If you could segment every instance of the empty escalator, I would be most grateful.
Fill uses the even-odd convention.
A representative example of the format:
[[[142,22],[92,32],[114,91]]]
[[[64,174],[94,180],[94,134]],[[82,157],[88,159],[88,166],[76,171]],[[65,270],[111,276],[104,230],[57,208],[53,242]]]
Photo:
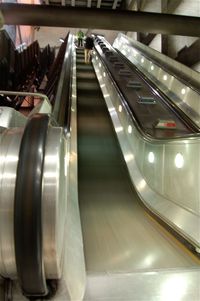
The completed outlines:
[[[191,253],[177,240],[152,218],[144,208],[132,184],[107,109],[92,64],[84,64],[84,57],[83,50],[77,48],[77,99],[78,121],[78,172],[79,200],[87,271],[91,284],[93,275],[103,275],[110,278],[117,273],[123,274],[142,273],[161,271],[168,271],[192,270],[199,266],[198,259]],[[92,284],[87,287],[85,300],[97,300],[101,297],[109,299],[113,292],[105,289],[105,285],[110,285],[104,283],[104,290],[101,281],[97,281],[95,292],[91,293]],[[124,300],[130,300],[123,295]],[[118,296],[120,301],[120,291]]]

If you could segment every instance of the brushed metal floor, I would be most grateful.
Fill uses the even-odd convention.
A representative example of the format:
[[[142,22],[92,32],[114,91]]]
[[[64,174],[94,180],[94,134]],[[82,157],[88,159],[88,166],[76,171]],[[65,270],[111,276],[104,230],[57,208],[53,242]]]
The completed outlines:
[[[147,213],[143,208],[130,180],[112,125],[103,97],[98,86],[97,80],[92,74],[94,71],[91,65],[84,66],[83,57],[79,52],[77,61],[78,115],[78,168],[79,200],[85,252],[87,272],[95,273],[114,272],[127,272],[150,271],[160,269],[189,268],[195,268],[199,267],[199,260],[194,256],[170,234],[152,218]]]

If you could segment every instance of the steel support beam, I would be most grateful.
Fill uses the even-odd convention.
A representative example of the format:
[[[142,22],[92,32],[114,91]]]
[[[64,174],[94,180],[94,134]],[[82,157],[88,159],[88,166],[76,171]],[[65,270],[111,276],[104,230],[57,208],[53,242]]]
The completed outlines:
[[[169,56],[168,51],[168,36],[166,35],[161,35],[161,52],[164,54]]]
[[[136,32],[136,40],[140,42],[141,42],[142,37],[142,33],[140,32]]]
[[[148,33],[147,35],[143,36],[140,37],[140,41],[144,44],[148,46],[153,40],[155,38],[156,34],[152,33]]]
[[[24,25],[43,26],[62,27],[85,28],[92,28],[125,31],[157,33],[172,35],[196,36],[200,36],[200,18],[178,15],[174,15],[131,11],[111,10],[107,10],[92,8],[84,8],[64,7],[40,5],[14,4],[8,3],[4,3],[0,5],[0,9],[3,15],[6,24],[13,25]],[[55,16],[59,16],[56,19]]]
[[[186,46],[178,52],[177,56],[175,59],[180,62],[190,67],[194,65],[199,62],[200,62],[200,39],[199,39],[193,43],[193,44],[188,47]]]

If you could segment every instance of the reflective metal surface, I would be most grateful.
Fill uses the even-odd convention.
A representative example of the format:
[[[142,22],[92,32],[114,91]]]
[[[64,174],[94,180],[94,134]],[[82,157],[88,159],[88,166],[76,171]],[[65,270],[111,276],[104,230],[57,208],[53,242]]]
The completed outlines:
[[[46,143],[43,176],[42,202],[43,222],[43,245],[45,272],[48,279],[54,279],[61,278],[58,293],[55,297],[61,296],[61,300],[73,300],[82,300],[84,295],[86,278],[85,269],[85,261],[83,251],[83,246],[78,203],[77,182],[77,152],[76,87],[76,75],[75,56],[74,58],[72,92],[72,106],[71,131],[64,138],[63,129],[49,126]],[[13,236],[13,206],[16,172],[20,143],[19,134],[23,134],[23,129],[16,129],[11,137],[11,130],[4,131],[1,127],[1,134],[0,148],[1,152],[0,169],[0,247],[0,275],[7,277],[16,277],[16,271],[14,247]],[[16,279],[13,292],[14,300],[24,300]],[[17,155],[10,157],[10,144]],[[36,107],[32,114],[39,110]],[[6,209],[9,214],[4,214]],[[45,99],[42,103],[44,105]]]
[[[75,301],[82,300],[85,292],[86,281],[85,260],[83,250],[83,244],[79,209],[78,198],[77,165],[77,102],[76,79],[76,58],[75,47],[73,46],[74,55],[73,60],[72,96],[71,117],[70,132],[67,136],[65,159],[67,176],[65,185],[67,190],[67,210],[65,220],[63,244],[64,242],[63,263],[62,276],[59,282],[59,286],[56,295],[52,300],[63,301],[73,300]]]
[[[200,105],[199,100],[200,96],[199,92],[200,82],[200,78],[199,73],[194,71],[171,59],[146,46],[139,43],[129,38],[124,35],[120,34],[114,42],[113,46],[119,50],[122,54],[140,70],[154,83],[158,86],[158,88],[168,96],[170,100],[176,104],[184,113],[200,127]],[[170,70],[171,64],[175,71],[180,75],[177,78]],[[190,84],[190,80],[192,85],[193,84],[199,88],[195,90]],[[188,78],[188,80],[181,80],[181,76]],[[152,55],[155,59],[152,61],[151,57]],[[155,62],[157,57],[158,62],[159,63]],[[170,69],[168,70],[166,66]],[[164,68],[162,65],[163,62]],[[148,54],[150,57],[149,59]]]
[[[78,114],[78,138],[79,164],[78,168],[79,186],[79,198],[81,213],[87,273],[87,283],[84,301],[190,301],[200,301],[199,280],[200,275],[198,259],[193,255],[159,224],[146,213],[133,187],[108,114],[102,95],[100,91],[91,66],[83,64],[83,56],[79,53],[77,62]],[[74,85],[73,94],[71,129],[71,143],[69,193],[65,241],[64,270],[63,277],[60,282],[59,289],[53,300],[57,301],[82,300],[84,291],[85,277],[83,266],[84,265],[82,249],[83,245],[80,232],[80,224],[77,200],[77,155],[76,132],[76,93]],[[118,134],[125,132],[116,113],[116,109],[109,100],[108,91],[104,90],[110,114],[114,116],[114,129]],[[14,301],[23,300],[22,296],[15,285],[15,294]],[[124,159],[128,162],[134,159],[134,155],[127,152]],[[121,141],[128,145],[130,141],[126,136],[122,134]],[[143,156],[143,149],[138,145],[138,150]],[[137,168],[132,172],[138,174]],[[140,182],[141,190],[144,182]]]
[[[176,108],[176,111],[169,100],[160,93],[158,92],[156,88],[152,88],[144,76],[139,73],[137,69],[133,67],[125,60],[118,53],[104,38],[97,38],[95,44],[96,50],[100,56],[109,73],[115,82],[116,87],[124,98],[131,113],[134,117],[145,135],[153,138],[166,139],[189,136],[190,135],[199,132],[199,128],[188,117],[186,122],[186,117],[180,109]],[[175,124],[174,129],[166,130],[155,127],[159,119],[164,120],[173,120]],[[101,72],[102,65],[100,61],[98,65],[99,71],[104,78],[106,74]],[[133,83],[139,84],[139,87],[132,87]],[[149,103],[149,99],[153,99],[153,103]],[[94,58],[98,61],[98,55]],[[108,49],[105,53],[105,48]],[[144,105],[144,100],[147,101]]]
[[[50,114],[52,108],[48,98],[46,95],[39,93],[20,92],[18,91],[7,91],[1,90],[0,93],[1,95],[10,96],[22,96],[26,97],[27,96],[31,96],[43,100],[37,105],[36,105],[34,109],[30,112],[28,117],[30,117],[36,113],[43,113]],[[8,109],[7,114],[12,110],[10,114],[12,114],[15,116],[17,116],[17,120],[15,121],[19,122],[14,126],[24,126],[23,120],[25,117],[19,113],[13,109],[5,107]]]
[[[152,48],[147,46],[144,44],[132,39],[126,35],[119,33],[118,37],[117,37],[114,42],[116,49],[119,46],[118,41],[119,43],[122,37],[123,43],[124,44],[128,45],[127,44],[133,48],[135,48],[133,52],[132,52],[130,48],[130,54],[133,54],[134,57],[137,58],[137,52],[143,54],[144,61],[146,64],[145,59],[149,59],[152,60],[152,64],[155,63],[163,70],[172,74],[174,73],[174,77],[196,91],[196,92],[200,91],[200,77],[199,72],[198,72],[179,62],[159,52]],[[151,69],[152,72],[155,69]],[[127,49],[125,46],[124,50]]]
[[[14,238],[14,225],[13,221],[14,209],[14,198],[15,188],[16,174],[18,159],[19,149],[23,133],[23,129],[19,128],[14,128],[6,130],[1,134],[0,139],[0,275],[7,277],[12,279],[16,277],[16,265],[15,261]]]
[[[92,67],[88,66],[83,77],[78,78],[78,130],[79,138],[78,142],[79,158],[79,198],[88,280],[84,301],[106,300],[146,300],[166,300],[199,300],[200,294],[198,288],[200,272],[199,260],[153,219],[145,211],[137,194],[133,187],[109,117],[102,96],[97,87],[95,79],[91,79]],[[105,82],[101,81],[104,70],[101,74],[97,72],[110,115],[114,119],[113,123],[116,133],[121,136],[120,143],[127,145],[131,142],[123,133],[127,131],[128,127],[124,128],[117,116],[117,109],[110,101],[109,90],[105,91],[104,87],[110,82],[105,76]],[[134,153],[125,152],[124,155],[127,162],[134,161]],[[138,147],[138,152],[144,155],[142,147]],[[132,169],[132,172],[138,174],[137,169]],[[140,182],[140,188],[142,189],[144,182]]]
[[[45,271],[47,278],[51,278],[55,279],[60,277],[62,268],[63,261],[64,229],[66,213],[67,200],[66,191],[66,157],[65,141],[63,137],[63,132],[61,128],[57,128],[49,127],[47,138],[44,166],[43,177],[42,208],[43,212],[43,242],[45,266]],[[14,244],[13,221],[14,199],[16,175],[20,144],[23,133],[23,128],[14,128],[3,131],[0,137],[0,213],[0,275],[10,278],[16,278],[17,275],[16,268]]]
[[[66,180],[66,162],[65,158],[66,152],[65,141],[63,137],[63,130],[60,128],[49,128],[46,144],[43,178],[42,206],[43,218],[43,243],[44,261],[46,277],[52,279],[60,278],[62,269],[63,260],[64,234],[64,229],[67,203]]]
[[[84,301],[106,301],[110,300],[115,301],[187,301],[200,301],[199,278],[199,272],[195,270],[190,270],[180,269],[176,270],[170,269],[172,270],[165,270],[142,273],[117,273],[113,274],[109,273],[96,275],[88,275],[88,282]]]
[[[77,176],[78,170],[77,159],[77,107],[76,74],[76,58],[75,47],[73,44],[73,65],[72,92],[71,121],[70,128],[70,134],[67,138],[68,144],[67,156],[68,168],[68,180],[66,184],[68,193],[67,211],[66,218],[64,242],[65,246],[63,270],[63,274],[58,293],[54,299],[57,300],[82,300],[84,295],[86,282],[86,278],[85,261],[83,247],[83,241],[81,227],[78,197],[78,185]]]
[[[9,96],[9,95],[16,96],[32,96],[42,99],[43,101],[46,100],[47,104],[48,102],[51,107],[51,105],[48,98],[45,94],[37,93],[26,92],[14,91],[10,91],[0,90],[0,94],[2,95]]]
[[[199,165],[199,158],[198,154],[200,146],[200,141],[198,137],[184,139],[168,140],[147,140],[142,136],[125,106],[122,102],[121,97],[109,79],[109,76],[104,77],[103,74],[106,70],[103,65],[100,69],[98,62],[94,60],[95,69],[114,125],[115,131],[118,137],[131,178],[138,192],[146,205],[186,238],[191,243],[198,248],[200,244],[200,232],[199,223],[200,225],[199,196],[198,184],[199,178],[199,169],[195,167]]]
[[[6,128],[18,127],[22,127],[26,124],[27,118],[23,115],[14,109],[9,107],[0,107],[0,126]]]

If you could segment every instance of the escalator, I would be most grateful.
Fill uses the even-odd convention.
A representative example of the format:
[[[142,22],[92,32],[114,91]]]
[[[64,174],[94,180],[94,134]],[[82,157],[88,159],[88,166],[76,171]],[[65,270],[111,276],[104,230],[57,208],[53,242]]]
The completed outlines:
[[[76,52],[77,82],[78,137],[78,170],[79,200],[84,246],[87,273],[90,280],[95,275],[103,275],[112,280],[112,275],[132,275],[142,275],[153,272],[170,273],[175,271],[196,270],[199,266],[199,259],[183,245],[155,220],[151,217],[142,204],[132,184],[104,101],[92,64],[84,64],[84,51],[78,48]],[[96,284],[95,293],[91,293],[91,285],[87,286],[85,300],[108,300],[115,295],[114,290],[118,291],[117,297],[110,300],[157,300],[150,294],[142,299],[134,299],[133,296],[128,299],[127,295],[120,296],[119,288],[113,287],[114,291],[105,289],[109,284],[109,280],[103,285],[99,279]],[[159,285],[160,277],[158,277],[154,286]],[[145,290],[147,294],[147,287],[151,284],[145,283]],[[142,285],[138,290],[143,290]],[[188,298],[193,296],[187,294]]]
[[[105,79],[104,86],[115,85],[102,66],[101,75],[96,67],[102,64],[95,58],[94,64],[85,64],[83,50],[77,49],[75,66],[73,40],[71,35],[66,50],[65,61],[62,67],[57,100],[52,115],[51,106],[45,96],[37,94],[43,100],[42,105],[37,107],[30,119],[20,118],[20,113],[4,108],[1,112],[7,122],[1,123],[1,142],[2,158],[0,166],[1,183],[0,188],[0,273],[0,296],[4,294],[7,301],[13,294],[13,301],[22,299],[22,293],[30,300],[50,298],[57,301],[69,300],[100,301],[179,301],[200,301],[199,278],[199,257],[179,241],[154,218],[140,200],[132,182],[136,185],[125,157],[123,146],[120,141],[113,118],[113,112],[118,110],[118,103],[110,107],[100,80],[100,75]],[[172,201],[170,205],[172,214],[180,224],[185,217],[173,208]],[[189,140],[183,140],[189,152],[195,157],[195,148],[190,148]],[[43,154],[40,167],[34,159],[41,159],[41,139],[43,139]],[[167,145],[166,139],[159,141],[159,149]],[[164,150],[166,155],[175,144],[171,143]],[[130,134],[123,142],[129,141],[137,143]],[[187,223],[188,228],[196,226],[193,215],[191,224]],[[174,169],[169,169],[166,176],[173,175]],[[149,151],[159,154],[153,147],[153,142]],[[144,158],[144,153],[140,144],[139,151]],[[77,124],[78,126],[78,156],[77,153]],[[39,178],[39,170],[41,175],[38,182],[33,177]],[[77,157],[78,159],[78,180],[77,177]],[[190,161],[191,171],[195,171]],[[148,164],[153,171],[155,166]],[[117,93],[112,95],[117,100]],[[140,132],[140,137],[147,142]],[[124,105],[122,97],[120,105]],[[41,131],[45,124],[45,132]],[[39,184],[36,190],[34,184]],[[81,234],[80,215],[82,228]],[[132,168],[136,175],[136,169]],[[22,199],[23,204],[19,205]]]

